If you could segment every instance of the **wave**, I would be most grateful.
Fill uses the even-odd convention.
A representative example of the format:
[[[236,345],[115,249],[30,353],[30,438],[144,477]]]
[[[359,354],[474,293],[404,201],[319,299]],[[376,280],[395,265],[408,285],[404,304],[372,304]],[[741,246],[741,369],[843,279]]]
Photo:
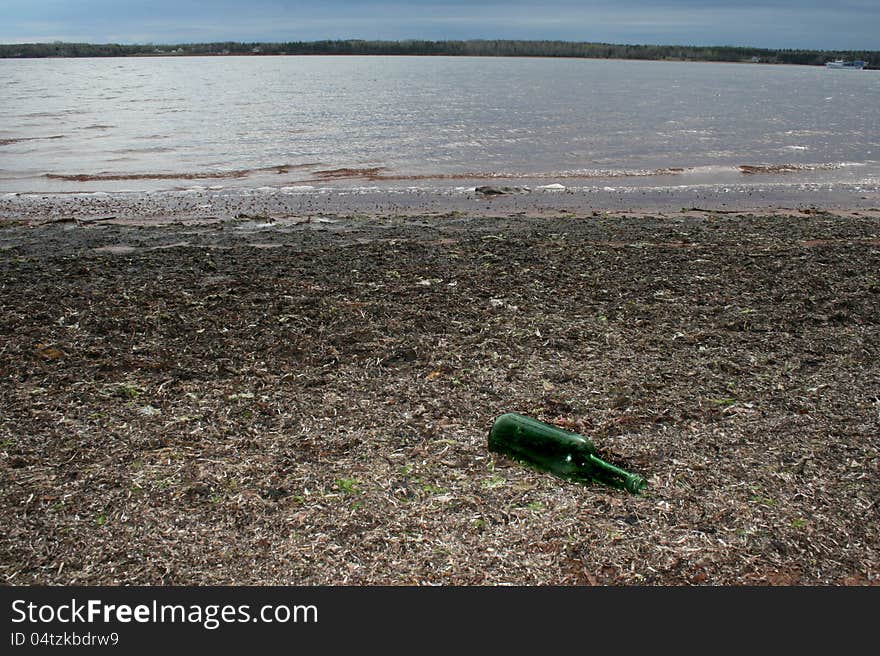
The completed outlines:
[[[79,115],[87,113],[84,109],[67,109],[65,110],[60,110],[56,112],[48,111],[27,113],[22,115],[23,118],[58,118],[66,116]]]
[[[688,179],[696,176],[702,179],[730,179],[742,176],[768,176],[817,171],[826,171],[866,165],[856,162],[814,163],[789,163],[693,166],[634,169],[580,169],[546,172],[470,171],[446,173],[407,173],[396,172],[384,166],[321,168],[327,164],[313,162],[300,164],[284,164],[262,167],[218,171],[150,172],[44,173],[44,178],[69,182],[107,182],[133,180],[188,180],[241,179],[268,173],[283,174],[299,172],[302,177],[295,182],[310,183],[326,183],[361,180],[372,182],[467,181],[492,180],[577,181],[682,176]],[[166,148],[130,149],[115,152],[126,154],[146,152],[162,152],[168,149]],[[0,140],[0,146],[11,140]]]
[[[474,172],[423,174],[409,174],[387,173],[387,167],[353,168],[344,168],[316,171],[311,174],[312,181],[323,182],[345,179],[364,179],[372,181],[409,181],[444,180],[510,179],[583,179],[660,176],[679,175],[687,169],[677,167],[637,170],[622,169],[618,170],[589,170],[585,169],[559,172],[524,173],[520,172]]]
[[[53,136],[39,137],[30,137],[10,138],[0,139],[0,146],[10,145],[18,143],[30,141],[47,140],[51,140],[65,138],[65,135],[51,135]]]
[[[850,166],[856,166],[860,165],[859,163],[843,162],[835,163],[793,164],[786,163],[780,164],[752,165],[739,165],[737,168],[740,172],[747,175],[788,173],[795,172],[824,171],[840,169]]]
[[[317,171],[311,173],[313,181],[328,181],[344,179],[357,179],[362,178],[370,180],[385,179],[393,179],[381,173],[387,169],[384,167],[373,167],[371,168],[341,168]]]
[[[167,146],[153,146],[155,147],[139,148],[129,148],[107,151],[111,154],[118,154],[127,155],[143,153],[154,153],[173,152],[177,149]]]
[[[266,173],[273,172],[279,174],[284,174],[290,171],[311,168],[321,165],[318,162],[308,164],[290,165],[288,164],[257,168],[213,172],[141,173],[86,173],[68,174],[48,173],[43,176],[48,179],[75,182],[139,180],[188,180],[211,179],[228,179],[243,178],[256,173]]]

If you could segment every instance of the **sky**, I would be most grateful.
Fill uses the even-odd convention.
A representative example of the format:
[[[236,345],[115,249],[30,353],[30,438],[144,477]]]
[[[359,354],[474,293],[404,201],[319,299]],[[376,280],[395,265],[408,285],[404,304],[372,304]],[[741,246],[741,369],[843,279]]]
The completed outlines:
[[[831,50],[880,50],[880,0],[552,0],[543,2],[530,0],[63,0],[0,0],[0,43],[66,41],[100,43],[161,44],[226,41],[249,42],[306,41],[332,39],[404,40],[408,39],[538,39],[637,44],[724,45]]]

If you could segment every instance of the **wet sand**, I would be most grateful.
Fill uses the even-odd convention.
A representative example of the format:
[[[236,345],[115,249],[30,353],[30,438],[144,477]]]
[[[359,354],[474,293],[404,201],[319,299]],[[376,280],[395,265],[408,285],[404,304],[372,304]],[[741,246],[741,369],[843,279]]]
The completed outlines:
[[[78,193],[0,193],[0,221],[38,221],[62,219],[104,219],[118,222],[156,224],[190,221],[208,222],[232,219],[240,215],[295,219],[314,217],[412,217],[459,214],[475,217],[589,215],[606,212],[665,216],[688,210],[774,214],[826,211],[842,214],[880,212],[880,189],[875,185],[810,184],[792,185],[769,181],[720,187],[695,185],[650,187],[628,186],[541,188],[554,180],[532,181],[498,179],[471,181],[470,186],[427,189],[402,186],[349,184],[332,186],[302,184],[287,186],[237,187],[203,185],[153,192],[127,191],[115,184],[110,193],[85,187]],[[500,189],[522,189],[524,193],[484,194],[473,191],[482,185]]]

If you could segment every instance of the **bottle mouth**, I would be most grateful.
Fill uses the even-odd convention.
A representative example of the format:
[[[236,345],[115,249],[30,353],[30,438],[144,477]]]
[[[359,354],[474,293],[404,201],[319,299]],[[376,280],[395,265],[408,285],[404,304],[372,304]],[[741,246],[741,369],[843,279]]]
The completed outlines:
[[[633,494],[638,494],[647,487],[647,481],[643,477],[636,475],[627,476],[624,486],[626,490]]]

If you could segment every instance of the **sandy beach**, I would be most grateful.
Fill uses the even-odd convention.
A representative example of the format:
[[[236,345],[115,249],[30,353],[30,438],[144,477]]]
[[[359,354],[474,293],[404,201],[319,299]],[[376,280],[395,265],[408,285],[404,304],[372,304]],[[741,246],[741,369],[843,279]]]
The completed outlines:
[[[0,576],[7,585],[205,584],[330,585],[864,585],[880,583],[880,534],[880,201],[868,196],[792,204],[770,199],[671,198],[664,206],[562,194],[443,198],[374,194],[239,201],[205,210],[196,194],[157,205],[136,196],[6,197],[0,207],[0,514]],[[495,416],[516,411],[586,435],[606,459],[646,477],[644,495],[563,481],[488,452],[485,438]]]

